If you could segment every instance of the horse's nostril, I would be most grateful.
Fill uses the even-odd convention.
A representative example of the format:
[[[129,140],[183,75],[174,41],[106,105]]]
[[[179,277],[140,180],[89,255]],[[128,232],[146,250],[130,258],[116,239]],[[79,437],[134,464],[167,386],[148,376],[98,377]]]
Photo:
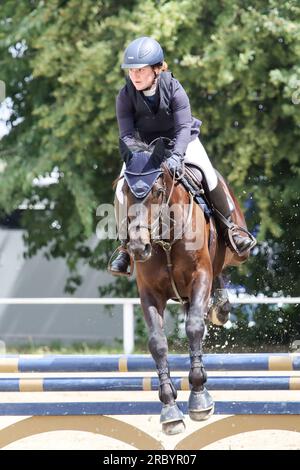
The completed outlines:
[[[144,252],[146,257],[148,257],[151,253],[151,243],[150,245],[149,243],[145,245],[145,249]]]
[[[142,244],[133,243],[133,244],[130,243],[128,247],[131,254],[134,258],[136,262],[137,261],[142,262],[148,260],[151,255],[152,248],[150,243]]]

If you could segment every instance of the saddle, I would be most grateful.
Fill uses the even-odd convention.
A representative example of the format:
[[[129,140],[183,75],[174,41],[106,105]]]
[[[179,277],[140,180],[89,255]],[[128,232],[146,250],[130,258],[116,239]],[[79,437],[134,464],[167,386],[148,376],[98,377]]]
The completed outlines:
[[[201,170],[196,166],[192,164],[185,164],[185,169],[184,174],[180,177],[178,179],[189,193],[192,194],[195,201],[202,209],[207,220],[209,220],[213,213],[213,209],[208,196],[209,192],[205,178]]]
[[[233,252],[239,254],[238,249],[234,240],[234,235],[238,232],[245,232],[252,241],[251,249],[256,243],[256,241],[252,234],[245,228],[233,223],[231,219],[227,219],[212,203],[210,199],[210,194],[205,176],[199,168],[191,164],[185,164],[183,175],[177,178],[182,184],[188,192],[192,194],[194,200],[203,210],[206,220],[210,225],[210,229],[209,246],[211,246],[211,241],[215,232],[213,226],[217,218],[218,222],[220,223],[216,224],[217,233],[223,237],[224,237],[224,233],[220,228],[220,224],[225,227],[227,227],[227,231],[225,234],[225,243]],[[216,171],[219,180],[222,184],[225,195],[226,196],[231,213],[236,208],[225,181],[221,174]]]

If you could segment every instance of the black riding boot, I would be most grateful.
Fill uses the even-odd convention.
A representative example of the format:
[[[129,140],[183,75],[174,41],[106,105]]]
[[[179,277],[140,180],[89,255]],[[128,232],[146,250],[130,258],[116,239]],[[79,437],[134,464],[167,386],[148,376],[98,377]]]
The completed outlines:
[[[231,217],[231,213],[227,198],[227,197],[220,181],[218,181],[217,187],[212,190],[209,195],[212,203],[215,209],[215,215],[219,226],[221,230],[224,237],[226,243],[232,251],[240,255],[244,254],[248,250],[254,246],[256,242],[254,238],[251,239],[249,235],[246,233],[242,236],[239,230],[239,227],[232,222]],[[229,230],[231,236],[229,236]],[[223,217],[226,219],[225,221]]]
[[[128,269],[131,265],[130,256],[127,250],[127,241],[122,241],[120,246],[119,249],[118,247],[119,253],[117,257],[111,264],[109,269],[110,273],[116,276],[123,276],[121,275],[129,276],[132,272]]]

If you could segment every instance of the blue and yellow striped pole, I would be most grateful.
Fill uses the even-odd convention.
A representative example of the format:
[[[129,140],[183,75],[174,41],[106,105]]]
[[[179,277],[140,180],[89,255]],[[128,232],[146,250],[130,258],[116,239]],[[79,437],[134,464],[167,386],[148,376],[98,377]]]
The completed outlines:
[[[157,391],[159,387],[159,381],[157,377],[52,377],[44,378],[0,378],[0,392],[48,392],[71,391]],[[286,376],[236,376],[232,377],[213,376],[209,377],[206,385],[208,390],[300,390],[300,377]],[[189,383],[187,377],[172,377],[172,380],[177,390],[189,390]]]
[[[122,355],[65,355],[27,356],[0,356],[0,372],[5,372],[9,373],[18,372],[124,372],[143,372],[156,370],[153,359],[148,355],[130,355],[126,356]],[[263,353],[259,354],[209,354],[202,356],[206,370],[231,371],[287,371],[300,370],[300,354],[272,354]],[[190,364],[189,355],[169,355],[168,360],[171,370],[182,371],[188,371]]]

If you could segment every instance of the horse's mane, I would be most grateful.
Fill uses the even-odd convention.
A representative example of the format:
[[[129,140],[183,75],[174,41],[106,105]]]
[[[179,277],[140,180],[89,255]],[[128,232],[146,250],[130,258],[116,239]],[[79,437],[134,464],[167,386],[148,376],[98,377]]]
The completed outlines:
[[[136,140],[134,143],[128,146],[131,151],[131,152],[135,153],[136,152],[148,152],[152,153],[153,149],[154,146],[152,144],[148,144],[145,142],[140,140]]]
[[[133,143],[128,146],[129,148],[133,153],[138,152],[148,152],[152,153],[155,147],[155,145],[158,139],[155,139],[152,143],[148,144],[145,142],[138,139],[136,139]],[[162,139],[168,140],[168,143],[164,142],[165,146],[165,151],[167,152],[171,152],[173,148],[174,142],[170,139],[164,138]]]

